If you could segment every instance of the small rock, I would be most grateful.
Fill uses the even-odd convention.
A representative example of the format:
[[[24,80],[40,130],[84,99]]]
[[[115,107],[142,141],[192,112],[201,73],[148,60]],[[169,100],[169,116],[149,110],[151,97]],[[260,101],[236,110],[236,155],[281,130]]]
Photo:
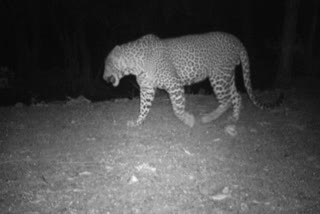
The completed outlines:
[[[131,184],[135,183],[139,181],[137,177],[134,175],[132,175],[128,183]]]

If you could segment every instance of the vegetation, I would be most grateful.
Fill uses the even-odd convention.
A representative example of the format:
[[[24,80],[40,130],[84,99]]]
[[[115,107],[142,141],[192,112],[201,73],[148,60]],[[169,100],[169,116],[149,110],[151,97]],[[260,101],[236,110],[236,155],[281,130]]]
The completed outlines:
[[[319,4],[317,0],[305,2],[298,0],[288,0],[284,3],[280,2],[257,2],[253,0],[241,1],[204,1],[200,4],[193,1],[146,0],[138,1],[105,1],[73,0],[65,1],[59,0],[37,1],[1,0],[0,6],[2,33],[1,45],[3,45],[0,64],[9,68],[15,72],[15,88],[21,91],[27,90],[40,95],[53,96],[57,94],[68,95],[77,95],[82,94],[88,97],[99,99],[111,96],[114,92],[101,80],[104,59],[109,51],[116,45],[131,40],[148,33],[154,33],[162,37],[170,37],[187,34],[219,30],[232,33],[240,37],[248,48],[251,57],[256,80],[265,83],[257,84],[261,87],[270,87],[276,77],[277,86],[281,86],[285,82],[290,88],[290,79],[296,75],[306,75],[319,76],[319,70],[315,58],[320,52],[314,48],[317,44],[315,40],[317,33]],[[136,96],[138,91],[134,81],[130,78],[120,89],[120,94],[127,97]],[[263,69],[268,69],[268,75],[265,76]]]

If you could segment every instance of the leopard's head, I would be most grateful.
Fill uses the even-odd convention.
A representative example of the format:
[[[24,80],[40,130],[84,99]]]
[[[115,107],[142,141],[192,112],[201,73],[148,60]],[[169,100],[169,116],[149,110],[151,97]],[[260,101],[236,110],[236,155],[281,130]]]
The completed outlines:
[[[109,54],[105,60],[105,64],[103,78],[106,82],[111,83],[112,83],[114,87],[118,86],[121,79],[124,75],[124,71],[126,67],[125,65],[125,61],[121,53],[121,48],[120,46],[116,46]]]

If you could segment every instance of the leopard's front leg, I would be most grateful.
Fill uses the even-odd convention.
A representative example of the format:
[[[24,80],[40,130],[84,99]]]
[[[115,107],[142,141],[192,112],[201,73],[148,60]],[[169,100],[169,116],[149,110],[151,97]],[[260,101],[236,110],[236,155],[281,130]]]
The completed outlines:
[[[148,114],[152,104],[152,102],[154,99],[155,94],[155,90],[154,88],[142,87],[140,89],[140,113],[137,120],[135,121],[129,121],[127,122],[127,126],[131,127],[135,127],[141,125],[145,119]]]

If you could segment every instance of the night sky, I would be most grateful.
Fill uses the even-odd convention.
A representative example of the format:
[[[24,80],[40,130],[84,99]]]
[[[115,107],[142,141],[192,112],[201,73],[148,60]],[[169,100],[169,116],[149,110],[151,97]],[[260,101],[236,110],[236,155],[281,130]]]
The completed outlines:
[[[235,35],[242,40],[248,50],[251,59],[254,87],[263,87],[271,85],[279,66],[279,58],[284,26],[284,20],[288,5],[288,1],[224,0],[202,0],[198,1],[184,0],[138,0],[134,1],[116,0],[32,0],[27,1],[11,0],[0,0],[0,17],[1,27],[0,54],[0,65],[9,69],[13,75],[9,78],[11,89],[1,94],[18,100],[37,95],[43,99],[57,99],[67,95],[77,95],[82,94],[97,100],[110,97],[114,93],[128,95],[131,88],[135,89],[136,85],[133,80],[123,81],[117,93],[103,82],[102,77],[104,59],[112,48],[116,45],[136,39],[145,34],[152,33],[164,38],[213,31],[224,31]],[[294,38],[294,55],[297,59],[302,58],[308,41],[314,18],[318,20],[319,12],[319,4],[317,0],[303,1],[296,0],[298,4],[296,26]],[[293,65],[296,70],[292,73],[306,75],[301,70],[304,60],[294,60],[299,65]],[[313,34],[315,38],[319,37],[319,21],[316,22],[316,30]],[[319,56],[319,48],[313,48],[311,56]],[[313,47],[319,47],[319,41],[314,38]]]

